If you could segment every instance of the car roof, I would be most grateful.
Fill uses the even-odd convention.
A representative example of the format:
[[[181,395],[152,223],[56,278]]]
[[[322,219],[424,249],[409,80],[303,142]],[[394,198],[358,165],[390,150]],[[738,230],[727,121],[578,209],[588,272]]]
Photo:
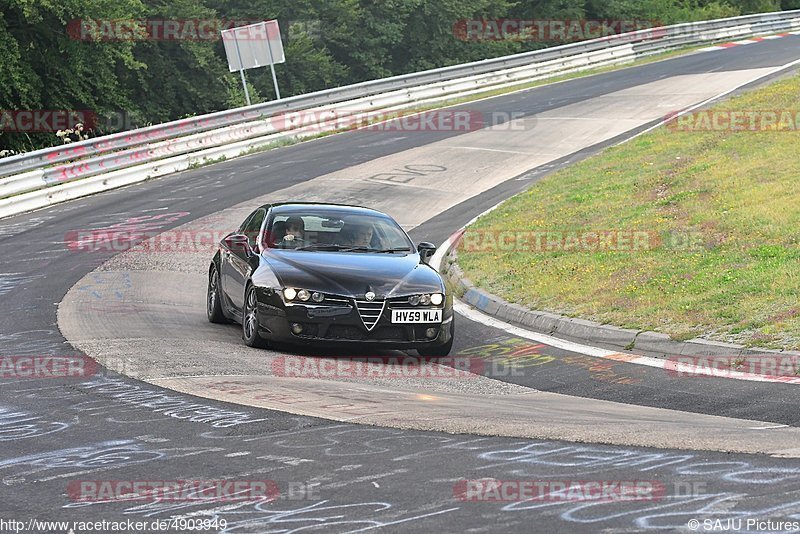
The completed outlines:
[[[385,213],[369,208],[361,206],[343,204],[312,202],[281,202],[279,203],[266,204],[261,208],[272,209],[274,214],[279,214],[297,211],[307,209],[312,212],[314,208],[324,208],[327,210],[340,211],[351,214],[374,215],[388,217]]]

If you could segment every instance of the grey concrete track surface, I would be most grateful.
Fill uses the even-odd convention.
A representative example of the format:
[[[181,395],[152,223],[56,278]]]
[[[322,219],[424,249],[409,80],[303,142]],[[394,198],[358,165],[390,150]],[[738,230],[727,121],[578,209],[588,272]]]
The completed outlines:
[[[320,419],[200,399],[107,373],[93,378],[73,380],[0,380],[0,497],[3,503],[1,519],[111,520],[221,517],[230,522],[228,532],[303,531],[348,532],[367,529],[412,532],[490,531],[595,532],[602,530],[683,529],[689,519],[794,519],[800,511],[800,462],[756,456],[577,444],[512,438],[484,438],[326,422]],[[106,252],[84,254],[67,251],[63,237],[71,230],[98,229],[135,217],[182,212],[180,221],[161,223],[160,230],[213,213],[257,196],[290,188],[311,179],[415,147],[455,137],[451,133],[427,132],[382,137],[374,133],[354,132],[189,172],[3,221],[0,227],[0,295],[5,313],[0,316],[0,338],[4,354],[37,355],[74,353],[56,328],[56,305],[73,285],[112,256]],[[700,54],[472,104],[469,109],[543,112],[673,75],[775,66],[797,58],[796,39],[787,38],[718,53]],[[283,492],[274,503],[132,502],[75,503],[67,496],[68,483],[78,480],[164,480],[274,479]],[[453,497],[453,487],[461,480],[478,478],[569,480],[656,480],[665,483],[666,494],[654,502],[465,502]],[[484,208],[479,199],[492,199],[528,184],[511,181],[481,193],[418,227],[439,236],[436,224],[467,219]],[[104,286],[103,273],[95,273],[85,293],[109,314],[136,311],[138,302],[121,303],[126,293]],[[319,483],[312,495],[289,494],[289,483]],[[233,348],[239,332],[224,328],[215,331]],[[145,351],[135,363],[148,365],[161,356]],[[180,345],[158,349],[181,357]],[[475,330],[464,339],[488,338],[482,330]],[[503,384],[506,397],[515,390]]]
[[[630,445],[756,452],[800,456],[800,429],[784,428],[767,433],[750,428],[767,424],[568,397],[527,390],[477,375],[474,379],[428,380],[390,380],[376,386],[374,375],[355,377],[346,382],[315,377],[311,380],[273,376],[274,363],[286,360],[281,352],[247,350],[236,337],[236,329],[207,325],[204,318],[204,289],[211,248],[200,252],[152,253],[163,245],[151,241],[121,255],[86,276],[69,291],[59,310],[59,327],[69,342],[113,370],[168,388],[204,397],[344,421],[348,420],[405,428],[480,434],[577,440]],[[223,234],[238,226],[255,205],[280,199],[358,203],[389,212],[409,229],[458,204],[531,169],[642,126],[673,111],[694,105],[773,71],[770,67],[673,76],[528,116],[524,118],[385,156],[260,197],[177,228],[178,235],[197,235],[210,230]],[[101,279],[103,290],[115,294],[115,300],[98,300],[91,292]],[[699,428],[714,429],[699,439]],[[241,375],[232,387],[230,375]],[[145,365],[140,355],[152,355]]]

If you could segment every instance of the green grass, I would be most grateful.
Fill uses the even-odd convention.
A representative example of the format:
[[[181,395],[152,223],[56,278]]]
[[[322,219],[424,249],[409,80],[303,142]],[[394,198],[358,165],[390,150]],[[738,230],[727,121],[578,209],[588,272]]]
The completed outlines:
[[[534,308],[631,328],[662,331],[679,340],[699,336],[754,346],[800,349],[800,131],[683,132],[661,128],[547,177],[475,223],[470,231],[542,231],[546,232],[631,231],[648,232],[650,248],[629,251],[459,250],[459,262],[468,279],[507,300]],[[794,76],[719,104],[714,110],[800,110],[800,76]]]

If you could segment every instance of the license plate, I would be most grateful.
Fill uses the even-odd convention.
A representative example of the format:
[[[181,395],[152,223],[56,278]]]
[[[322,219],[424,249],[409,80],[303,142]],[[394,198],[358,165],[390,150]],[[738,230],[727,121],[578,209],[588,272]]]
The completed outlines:
[[[392,323],[442,323],[442,309],[437,309],[415,310],[413,309],[393,309],[391,319]]]

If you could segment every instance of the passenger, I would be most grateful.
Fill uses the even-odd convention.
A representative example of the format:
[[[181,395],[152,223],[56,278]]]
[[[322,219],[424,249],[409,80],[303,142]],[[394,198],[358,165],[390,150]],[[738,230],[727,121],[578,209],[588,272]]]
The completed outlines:
[[[359,224],[353,224],[345,226],[341,231],[342,237],[344,242],[342,244],[354,247],[372,247],[372,241],[374,233],[374,229],[372,225],[367,223],[363,223]]]

